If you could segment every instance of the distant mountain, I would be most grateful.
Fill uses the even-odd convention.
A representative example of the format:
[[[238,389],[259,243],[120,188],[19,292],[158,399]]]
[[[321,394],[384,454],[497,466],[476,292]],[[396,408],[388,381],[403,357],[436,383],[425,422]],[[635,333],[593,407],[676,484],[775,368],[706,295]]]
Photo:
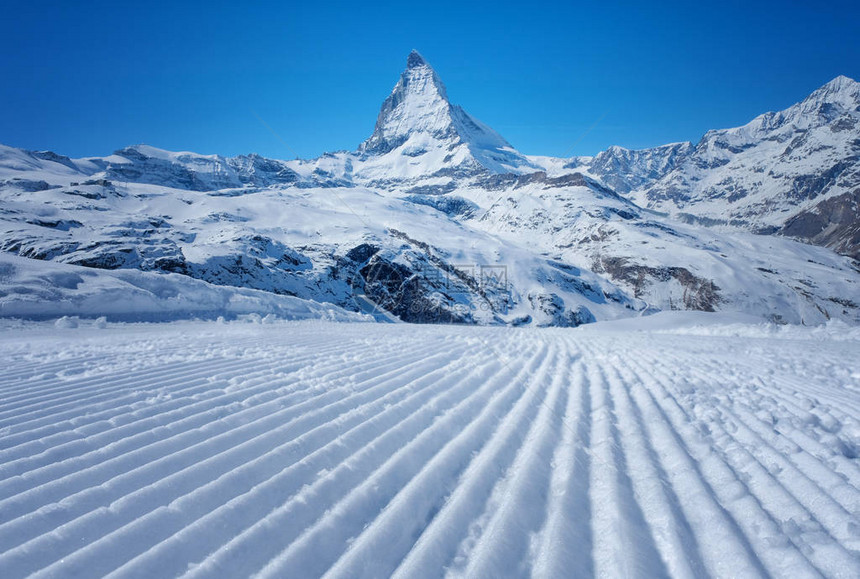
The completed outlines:
[[[860,83],[841,75],[814,92],[804,100],[782,111],[763,114],[742,127],[710,131],[694,146],[687,144],[637,151],[612,148],[596,157],[586,168],[605,183],[626,194],[639,205],[667,213],[684,220],[710,226],[728,226],[760,233],[777,233],[828,247],[856,259],[860,258]]]
[[[446,89],[436,73],[417,51],[412,51],[407,60],[407,67],[391,94],[383,103],[373,134],[358,148],[363,158],[370,161],[357,175],[373,180],[377,170],[381,168],[379,181],[388,182],[393,178],[408,179],[417,177],[472,176],[483,173],[518,173],[539,170],[527,158],[519,153],[499,134],[448,101]],[[395,173],[391,170],[404,165],[409,167]]]
[[[591,158],[576,158],[564,165],[565,169],[586,171],[597,177],[606,185],[621,194],[626,194],[659,180],[687,159],[693,151],[693,145],[688,142],[682,142],[641,150],[632,150],[617,146],[613,146]]]
[[[0,250],[26,258],[67,264],[64,268],[23,268],[34,272],[22,286],[18,274],[0,272],[0,315],[33,311],[33,295],[73,299],[81,278],[88,280],[88,304],[98,303],[91,288],[118,288],[116,275],[93,285],[89,278],[107,270],[141,270],[132,280],[152,293],[146,306],[194,310],[182,296],[191,290],[234,311],[247,311],[248,289],[328,303],[381,318],[418,322],[569,326],[669,309],[738,311],[777,321],[815,323],[833,318],[860,324],[860,265],[830,250],[785,239],[788,235],[831,246],[851,256],[856,248],[858,114],[857,83],[842,76],[785,112],[765,114],[743,128],[709,132],[697,145],[678,143],[635,152],[615,146],[594,157],[559,159],[523,156],[498,134],[449,102],[439,75],[414,51],[396,86],[382,105],[373,134],[353,152],[328,153],[316,159],[283,161],[252,154],[235,157],[166,151],[145,145],[130,146],[105,157],[73,159],[55,153],[0,146]],[[37,278],[59,287],[33,293]],[[253,304],[276,304],[253,296]]]

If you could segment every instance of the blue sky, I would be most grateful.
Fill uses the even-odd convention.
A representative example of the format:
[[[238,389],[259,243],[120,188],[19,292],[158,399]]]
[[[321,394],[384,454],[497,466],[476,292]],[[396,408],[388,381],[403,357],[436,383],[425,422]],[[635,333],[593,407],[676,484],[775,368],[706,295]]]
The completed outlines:
[[[144,143],[168,149],[232,155],[253,152],[276,158],[312,157],[329,150],[353,149],[371,133],[380,104],[393,87],[411,49],[418,49],[444,79],[451,100],[500,132],[523,153],[553,155],[593,154],[613,144],[637,149],[682,140],[696,140],[708,129],[741,125],[762,112],[784,108],[841,73],[860,81],[860,9],[856,2],[829,1],[818,7],[809,2],[558,2],[538,3],[394,2],[390,3],[288,2],[27,2],[6,0],[0,48],[0,143],[32,149],[49,149],[72,156],[103,155],[129,144]]]

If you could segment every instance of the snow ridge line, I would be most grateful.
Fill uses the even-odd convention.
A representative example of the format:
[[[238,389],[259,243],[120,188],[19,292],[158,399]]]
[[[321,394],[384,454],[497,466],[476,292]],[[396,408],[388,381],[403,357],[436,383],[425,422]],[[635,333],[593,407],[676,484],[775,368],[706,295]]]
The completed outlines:
[[[618,430],[633,467],[629,469],[632,486],[643,512],[644,519],[659,551],[669,574],[674,577],[700,577],[706,574],[697,539],[686,517],[678,505],[678,499],[671,485],[667,483],[668,477],[654,448],[654,442],[647,432],[641,410],[631,397],[630,388],[642,382],[641,376],[620,364],[608,365],[606,370],[609,384],[609,392],[618,411]]]
[[[594,541],[590,525],[577,525],[574,521],[590,519],[591,509],[589,487],[591,458],[589,453],[592,409],[591,390],[584,364],[581,360],[568,368],[567,404],[562,419],[568,427],[562,429],[561,437],[549,464],[552,470],[546,503],[546,521],[532,544],[534,564],[531,573],[534,577],[550,579],[567,575],[586,577],[595,576],[591,554]]]
[[[279,397],[275,403],[258,399],[259,394],[272,392],[272,385],[281,381],[277,367],[246,375],[241,389],[219,388],[220,382],[208,382],[210,390],[219,394],[213,397],[207,397],[197,402],[195,397],[190,397],[191,403],[187,403],[178,410],[166,404],[167,410],[153,416],[134,416],[138,420],[123,423],[107,432],[107,437],[119,438],[114,443],[104,444],[108,440],[95,442],[93,450],[83,455],[75,456],[61,445],[55,448],[67,457],[64,461],[47,465],[46,470],[55,473],[64,469],[70,462],[78,466],[74,470],[79,473],[87,465],[79,462],[90,456],[89,463],[102,465],[111,458],[127,455],[131,452],[139,452],[148,446],[145,441],[156,441],[163,446],[169,439],[162,436],[154,429],[169,422],[172,438],[184,432],[206,427],[210,423],[212,416],[222,414],[218,407],[231,405],[241,401],[256,401],[256,405],[242,404],[241,413],[249,414],[255,406],[258,412],[269,403],[279,407],[289,403],[306,402],[309,393],[304,389],[299,388],[301,381],[294,381],[292,387],[279,388]],[[27,472],[27,480],[30,490],[37,488],[37,477],[42,471],[38,469]],[[10,498],[15,494],[0,481],[0,493]],[[381,368],[386,367],[371,358],[366,363]],[[403,353],[403,360],[410,358],[411,354],[408,350]],[[257,375],[267,379],[255,383]],[[13,473],[20,467],[12,462]],[[394,364],[400,372],[402,368],[395,360]],[[360,376],[361,372],[356,372],[353,376]],[[121,450],[129,446],[131,450]],[[334,372],[327,376],[335,376]]]
[[[527,575],[530,571],[530,555],[532,536],[540,531],[548,514],[546,508],[535,508],[545,503],[551,476],[551,462],[555,445],[562,435],[561,431],[572,427],[564,421],[564,411],[570,391],[567,373],[550,370],[546,378],[552,379],[541,396],[539,412],[530,425],[517,451],[513,462],[496,483],[488,500],[485,512],[479,520],[480,534],[472,533],[469,540],[477,540],[463,574],[467,577],[499,577],[506,574]],[[559,369],[582,363],[578,354],[571,354],[576,350],[569,350],[557,356],[555,366]],[[535,389],[536,383],[529,386]]]
[[[502,474],[516,442],[512,437],[517,433],[510,430],[510,424],[525,424],[536,414],[540,391],[546,388],[541,382],[551,368],[549,362],[557,353],[543,341],[537,350],[515,362],[502,362],[503,367],[513,376],[505,390],[474,420],[453,439],[434,460],[444,465],[455,465],[455,469],[446,471],[447,484],[442,487],[449,492],[423,528],[414,535],[415,543],[395,569],[394,577],[409,577],[423,569],[439,569],[449,566],[455,557],[460,543],[467,534],[471,522],[487,499],[491,489],[490,485]]]
[[[169,488],[173,499],[164,506],[126,518],[132,522],[119,528],[112,534],[94,542],[86,549],[69,556],[63,565],[88,570],[107,568],[110,561],[123,563],[128,558],[146,549],[157,536],[168,538],[163,533],[186,526],[192,516],[203,516],[210,510],[204,507],[206,496],[201,497],[201,490],[211,488],[207,481],[217,482],[224,477],[230,477],[245,464],[253,464],[255,472],[260,475],[262,470],[273,476],[278,473],[278,468],[297,455],[296,450],[308,448],[301,436],[310,430],[293,429],[297,437],[291,439],[287,449],[269,444],[262,451],[249,451],[248,446],[264,439],[276,445],[291,436],[284,436],[291,426],[303,422],[317,427],[327,423],[324,419],[339,416],[336,412],[348,408],[355,408],[348,413],[359,414],[368,404],[354,405],[341,401],[326,414],[316,411],[309,413],[317,416],[314,423],[309,414],[239,445],[217,445],[226,449],[197,465],[182,470],[160,481],[157,485]],[[403,380],[419,377],[410,384],[410,388],[417,388],[420,381],[431,381],[435,374],[422,372],[435,358],[443,358],[437,354],[414,362],[415,368],[370,387],[368,391],[376,390],[393,403],[407,394],[409,389],[399,388]],[[132,503],[145,507],[157,489],[144,488],[124,498],[124,509]],[[133,546],[120,555],[114,552],[112,545],[117,536],[123,538]],[[233,485],[221,490],[233,493],[241,490],[244,485]],[[269,458],[278,458],[265,470],[261,462]],[[201,467],[214,473],[199,477]],[[182,518],[177,505],[187,503]],[[334,434],[340,431],[338,417],[334,422]],[[224,466],[218,465],[232,457],[236,459]],[[224,500],[222,495],[214,494],[215,500]],[[369,398],[370,403],[376,403],[380,398]],[[155,534],[151,528],[160,529]],[[175,487],[179,487],[181,492],[176,492]],[[163,498],[167,493],[159,493]]]
[[[736,379],[748,384],[744,389],[745,399],[755,401],[756,411],[768,420],[758,432],[811,479],[824,478],[826,482],[820,480],[816,483],[849,511],[860,513],[860,465],[850,457],[851,451],[834,433],[851,424],[860,429],[860,411],[852,414],[842,395],[841,389],[824,390],[807,388],[794,375],[774,372],[766,381],[756,373],[756,367],[739,360],[732,363],[743,372],[735,370]],[[696,374],[697,379],[703,380],[709,370],[717,370],[713,364],[705,362]],[[731,406],[735,404],[725,393],[716,393],[725,405]],[[836,442],[836,452],[822,443],[821,438]],[[821,401],[810,395],[810,391],[820,392]],[[824,361],[826,367],[834,367],[835,361]],[[723,363],[720,371],[725,372],[727,366]],[[833,468],[821,468],[828,463]],[[849,413],[843,411],[847,406]]]
[[[432,416],[422,416],[421,412],[413,419],[400,425],[404,428],[410,428],[409,435],[405,437],[395,429],[382,433],[373,446],[369,445],[359,451],[353,458],[327,473],[313,485],[295,496],[266,520],[255,526],[250,533],[238,537],[227,546],[252,543],[278,521],[291,525],[297,514],[309,511],[307,516],[313,520],[319,520],[318,509],[339,501],[345,496],[344,485],[349,491],[366,479],[379,466],[389,461],[392,452],[401,448],[422,448],[429,445],[431,449],[446,442],[440,433],[462,432],[464,425],[474,429],[476,415],[483,417],[492,416],[491,411],[510,398],[511,387],[500,390],[494,389],[507,376],[498,367],[495,374],[487,379],[483,387],[476,389],[474,393],[462,400],[453,408],[434,420]],[[240,569],[235,568],[239,562],[228,557],[228,550],[216,554],[209,566],[209,560],[190,576],[203,576],[215,569],[221,571],[226,569],[233,573],[251,571],[261,568],[253,565]],[[301,529],[291,528],[290,534],[301,534]],[[310,502],[309,497],[317,496],[321,501]],[[420,463],[426,455],[422,454],[414,461]],[[272,559],[269,563],[277,561],[277,551]],[[421,424],[411,424],[422,418]],[[368,460],[372,461],[368,466],[362,466]],[[325,489],[330,489],[326,494],[322,494]],[[409,441],[404,447],[403,440]],[[333,511],[331,506],[326,510]]]
[[[647,394],[652,402],[657,403],[656,393],[664,403],[665,415],[671,424],[671,428],[687,439],[698,443],[689,447],[691,454],[702,466],[702,472],[717,499],[730,515],[732,525],[738,529],[737,537],[748,543],[756,558],[751,562],[752,568],[759,567],[762,574],[768,573],[759,566],[763,565],[777,575],[789,574],[800,577],[819,577],[820,572],[797,546],[789,543],[783,538],[782,545],[774,541],[781,534],[779,520],[765,507],[768,497],[762,494],[755,479],[750,480],[743,476],[743,470],[736,470],[737,466],[727,454],[707,443],[696,426],[694,414],[684,408],[676,396],[670,392],[672,382],[677,383],[677,378],[670,379],[664,373],[661,379],[654,379],[654,391]],[[706,430],[709,440],[713,433],[714,440],[719,440],[722,428],[719,420],[709,420]],[[660,372],[661,364],[649,365],[655,376]],[[708,414],[713,417],[720,414]]]
[[[143,568],[143,575],[164,570],[164,559],[174,553],[191,556],[200,561],[226,543],[246,531],[301,487],[295,482],[308,477],[319,477],[325,470],[322,465],[345,460],[356,455],[361,449],[377,440],[384,427],[390,429],[401,428],[406,420],[414,420],[420,407],[425,405],[441,413],[453,408],[450,404],[458,404],[458,391],[468,387],[468,382],[462,381],[456,388],[446,389],[447,379],[434,379],[426,388],[418,390],[396,404],[387,404],[383,398],[375,402],[385,405],[385,410],[368,420],[319,426],[289,443],[310,451],[305,457],[269,479],[255,486],[253,490],[237,497],[213,509],[178,533],[125,565],[136,572]],[[240,511],[246,526],[231,525],[230,532],[199,537],[214,523],[231,519],[225,515]],[[319,438],[313,451],[302,439]],[[486,365],[473,368],[472,373],[483,371]],[[201,489],[221,483],[221,478]],[[208,560],[201,568],[211,565]],[[333,431],[333,436],[328,436],[328,430]],[[256,512],[260,518],[253,518]]]

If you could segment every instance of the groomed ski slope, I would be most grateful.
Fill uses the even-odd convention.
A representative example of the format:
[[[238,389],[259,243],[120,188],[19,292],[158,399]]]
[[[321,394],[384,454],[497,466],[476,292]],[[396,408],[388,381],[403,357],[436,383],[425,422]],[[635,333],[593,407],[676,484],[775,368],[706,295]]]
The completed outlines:
[[[860,332],[843,326],[818,329],[709,324],[656,316],[671,323],[628,322],[562,330],[288,322],[270,324],[197,322],[69,327],[7,325],[0,333],[0,575],[4,577],[374,577],[859,577],[860,561]]]

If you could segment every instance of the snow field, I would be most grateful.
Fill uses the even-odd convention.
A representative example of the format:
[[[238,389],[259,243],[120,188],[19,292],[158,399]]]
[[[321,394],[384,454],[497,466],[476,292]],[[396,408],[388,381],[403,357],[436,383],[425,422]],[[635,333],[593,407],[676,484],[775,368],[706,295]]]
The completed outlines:
[[[857,334],[798,329],[784,333],[741,324],[685,327],[599,324],[571,330],[349,324],[308,321],[266,324],[195,322],[57,328],[37,324],[0,331],[4,367],[0,376],[0,575],[11,578],[88,576],[285,577],[561,577],[856,577],[860,575],[860,345]]]

